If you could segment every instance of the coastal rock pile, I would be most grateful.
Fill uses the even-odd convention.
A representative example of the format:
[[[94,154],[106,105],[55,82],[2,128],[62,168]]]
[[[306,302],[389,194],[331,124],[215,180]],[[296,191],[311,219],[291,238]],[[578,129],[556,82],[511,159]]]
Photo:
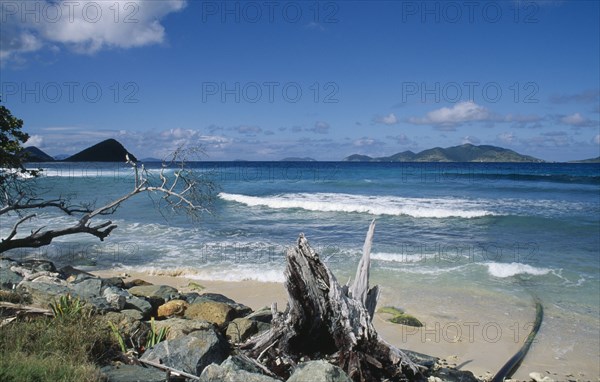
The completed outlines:
[[[303,359],[283,378],[260,362],[241,351],[240,346],[269,331],[272,327],[273,314],[282,314],[273,309],[265,308],[254,312],[248,307],[219,294],[211,293],[183,293],[175,288],[165,285],[153,285],[141,280],[124,281],[121,277],[102,278],[69,266],[57,269],[52,262],[43,260],[16,261],[8,258],[0,258],[0,290],[20,295],[30,304],[47,309],[49,304],[66,295],[79,299],[95,313],[90,318],[112,325],[117,330],[129,352],[119,361],[100,368],[107,381],[119,382],[138,381],[175,381],[179,380],[269,382],[287,380],[293,382],[307,381],[316,382],[322,381],[347,382],[352,380],[342,369],[325,360],[310,358]],[[440,375],[436,369],[436,358],[406,351],[411,360],[422,367],[423,372],[411,380],[426,382],[431,375]],[[442,381],[476,381],[470,372],[456,372],[451,379]],[[148,338],[159,332],[164,332],[164,338],[146,348]],[[0,302],[0,317],[4,318],[16,309],[14,303],[9,309]]]

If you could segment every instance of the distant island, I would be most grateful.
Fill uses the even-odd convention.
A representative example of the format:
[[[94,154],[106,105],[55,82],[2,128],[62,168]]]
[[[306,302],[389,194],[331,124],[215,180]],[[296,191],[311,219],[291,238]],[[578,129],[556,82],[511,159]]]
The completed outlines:
[[[510,149],[489,145],[480,145],[465,144],[446,148],[437,147],[418,152],[406,151],[383,157],[374,157],[358,154],[354,154],[344,158],[343,162],[510,162],[533,163],[542,163],[546,161],[530,156],[520,154]],[[108,139],[83,150],[71,156],[63,155],[52,157],[35,146],[24,148],[22,154],[26,162],[51,162],[55,161],[78,162],[125,162],[125,155],[128,154],[131,160],[138,161],[136,157],[125,148],[121,143],[114,139]],[[318,160],[308,157],[287,157],[280,160],[282,162],[315,162]],[[600,157],[570,161],[567,163],[600,163]],[[140,162],[162,162],[162,160],[152,157],[146,157]],[[246,162],[246,160],[237,159],[232,162]]]
[[[308,157],[287,157],[285,158],[280,160],[280,161],[285,162],[316,162],[316,160],[312,158]]]
[[[600,163],[600,155],[599,157],[593,158],[588,159],[580,160],[569,161],[569,163]]]
[[[489,145],[482,145],[463,144],[463,145],[444,148],[438,147],[421,151],[418,154],[411,151],[406,151],[385,157],[378,157],[374,158],[366,155],[354,154],[343,159],[343,161],[354,162],[527,162],[540,163],[544,162],[543,160],[530,156],[520,154],[512,150]]]
[[[137,158],[131,153],[127,151],[121,143],[114,139],[108,139],[85,149],[71,156],[60,155],[56,159],[50,156],[37,147],[33,146],[28,147],[23,150],[23,155],[26,162],[51,162],[55,161],[76,162],[125,162],[125,157],[127,154],[132,161],[137,161]]]
[[[54,158],[44,152],[40,149],[34,146],[30,146],[23,149],[22,154],[23,159],[27,162],[51,162],[55,160]]]
[[[124,162],[127,154],[132,161],[137,161],[137,158],[126,150],[122,144],[114,139],[108,139],[83,150],[63,160],[69,162]]]

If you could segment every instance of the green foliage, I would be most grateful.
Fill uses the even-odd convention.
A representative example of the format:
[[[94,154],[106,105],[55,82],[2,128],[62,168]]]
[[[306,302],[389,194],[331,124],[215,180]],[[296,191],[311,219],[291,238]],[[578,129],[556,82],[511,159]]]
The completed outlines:
[[[90,311],[84,308],[84,303],[78,298],[73,298],[70,294],[59,296],[58,301],[54,301],[50,303],[50,307],[53,312],[55,318],[62,320],[71,320],[90,315]]]
[[[24,168],[22,159],[23,149],[22,145],[29,139],[29,135],[21,130],[23,126],[23,121],[13,116],[9,109],[0,104],[0,168],[16,169],[23,174],[37,175],[37,171],[31,171]],[[12,175],[5,173],[0,173],[0,183],[3,183],[7,177]]]
[[[114,336],[117,341],[122,352],[126,354],[127,350],[124,339],[119,330],[113,322],[109,321],[108,320],[108,324]]]
[[[151,329],[149,333],[148,332],[148,337],[145,348],[147,349],[154,346],[155,345],[165,339],[167,333],[167,329],[166,327],[162,327],[158,332],[155,324],[154,317],[152,317],[151,320]]]

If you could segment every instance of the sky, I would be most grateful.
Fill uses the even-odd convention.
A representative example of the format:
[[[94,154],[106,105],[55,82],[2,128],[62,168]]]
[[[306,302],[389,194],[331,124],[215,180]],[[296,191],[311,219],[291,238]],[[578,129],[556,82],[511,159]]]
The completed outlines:
[[[203,148],[206,160],[278,160],[288,157],[310,157],[319,160],[340,160],[354,153],[377,156],[471,143],[496,145],[549,161],[566,161],[600,156],[600,1],[213,1],[191,0],[24,1],[0,0],[0,92],[3,105],[24,121],[24,130],[31,135],[27,145],[35,145],[51,155],[73,154],[104,139],[115,138],[139,158],[164,157],[181,145]]]

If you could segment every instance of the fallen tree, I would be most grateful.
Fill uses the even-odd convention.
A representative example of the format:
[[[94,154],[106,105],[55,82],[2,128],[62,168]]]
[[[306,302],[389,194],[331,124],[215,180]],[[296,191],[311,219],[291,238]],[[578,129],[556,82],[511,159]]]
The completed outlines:
[[[419,373],[420,366],[416,364],[402,351],[387,343],[379,337],[372,323],[379,292],[378,286],[369,289],[370,252],[375,226],[374,220],[370,226],[363,249],[363,254],[358,267],[356,277],[352,285],[340,286],[333,274],[310,246],[306,238],[301,234],[295,247],[288,251],[285,284],[289,297],[286,311],[278,314],[276,304],[272,307],[273,318],[271,329],[241,345],[245,354],[261,363],[280,377],[286,378],[299,362],[314,359],[325,359],[343,369],[353,381],[411,380]]]

